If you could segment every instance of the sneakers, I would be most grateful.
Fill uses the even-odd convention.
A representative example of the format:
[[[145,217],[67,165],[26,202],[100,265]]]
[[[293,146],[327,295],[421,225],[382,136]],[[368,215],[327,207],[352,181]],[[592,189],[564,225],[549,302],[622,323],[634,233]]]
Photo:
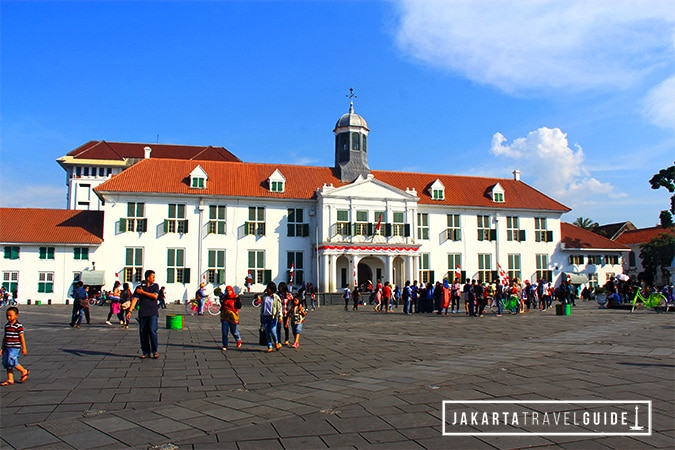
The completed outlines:
[[[240,340],[238,340],[236,345],[238,349],[239,348],[242,346],[242,341]]]
[[[112,324],[108,319],[105,323],[108,325],[112,326]]]

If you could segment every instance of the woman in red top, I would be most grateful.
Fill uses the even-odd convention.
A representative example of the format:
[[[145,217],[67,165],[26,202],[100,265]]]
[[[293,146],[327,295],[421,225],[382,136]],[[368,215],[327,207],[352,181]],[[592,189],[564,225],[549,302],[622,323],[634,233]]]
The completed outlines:
[[[220,314],[222,341],[222,351],[226,351],[228,344],[228,334],[231,333],[236,340],[237,348],[241,347],[242,343],[240,334],[238,330],[239,318],[239,311],[242,306],[241,301],[231,286],[226,286],[225,292],[220,296],[221,308]]]

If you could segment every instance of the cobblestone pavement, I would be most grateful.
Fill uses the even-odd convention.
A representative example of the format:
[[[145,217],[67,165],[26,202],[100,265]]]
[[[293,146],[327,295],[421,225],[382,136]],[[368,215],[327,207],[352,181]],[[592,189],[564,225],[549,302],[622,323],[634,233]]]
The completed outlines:
[[[346,312],[339,306],[325,306],[309,314],[299,348],[267,353],[257,343],[258,311],[246,306],[242,312],[243,348],[220,352],[220,322],[213,316],[185,317],[183,329],[166,330],[165,313],[180,314],[183,307],[174,304],[161,312],[159,332],[160,358],[140,360],[136,321],[127,330],[104,323],[108,307],[92,307],[92,324],[78,329],[68,327],[70,305],[22,305],[20,320],[25,326],[29,354],[20,361],[32,371],[26,383],[0,388],[0,445],[4,448],[148,448],[165,449],[212,448],[263,449],[376,448],[543,448],[634,449],[675,447],[675,314],[658,314],[651,311],[601,310],[593,303],[580,303],[569,316],[556,316],[553,310],[472,319],[463,314],[444,316],[429,314],[374,313],[371,308]],[[443,436],[442,414],[443,400],[653,400],[653,432],[651,436]]]

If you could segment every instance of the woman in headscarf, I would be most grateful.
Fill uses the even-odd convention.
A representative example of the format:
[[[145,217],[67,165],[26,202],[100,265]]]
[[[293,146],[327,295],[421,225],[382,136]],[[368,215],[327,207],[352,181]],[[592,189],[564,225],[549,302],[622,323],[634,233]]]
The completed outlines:
[[[242,343],[240,334],[238,330],[239,318],[239,312],[242,306],[241,300],[232,287],[233,286],[226,286],[225,291],[220,297],[221,308],[220,313],[222,341],[222,351],[226,351],[228,346],[228,335],[230,332],[235,339],[237,348],[241,347]]]

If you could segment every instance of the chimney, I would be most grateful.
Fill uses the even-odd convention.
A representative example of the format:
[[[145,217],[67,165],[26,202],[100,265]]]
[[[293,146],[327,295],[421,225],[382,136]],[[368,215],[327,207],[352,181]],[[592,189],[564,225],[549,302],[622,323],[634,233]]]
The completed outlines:
[[[520,174],[521,174],[520,170],[517,169],[512,172],[514,177],[515,182],[516,181],[520,181]]]
[[[144,148],[145,155],[144,158],[146,159],[150,159],[150,156],[152,151],[151,147],[147,146],[145,147]]]

